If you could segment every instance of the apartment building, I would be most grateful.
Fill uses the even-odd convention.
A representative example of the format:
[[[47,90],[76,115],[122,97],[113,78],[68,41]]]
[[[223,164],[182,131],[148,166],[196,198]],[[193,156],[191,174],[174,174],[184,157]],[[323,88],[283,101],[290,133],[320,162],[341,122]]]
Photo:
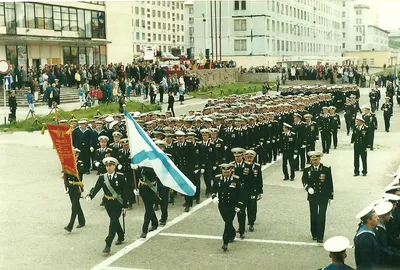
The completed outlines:
[[[342,40],[342,11],[343,7],[341,1],[298,0],[288,1],[251,1],[245,0],[223,1],[195,1],[193,2],[194,16],[194,31],[195,55],[207,54],[206,49],[210,52],[211,58],[219,58],[223,56],[313,56],[319,55],[324,56],[337,56],[341,54]]]

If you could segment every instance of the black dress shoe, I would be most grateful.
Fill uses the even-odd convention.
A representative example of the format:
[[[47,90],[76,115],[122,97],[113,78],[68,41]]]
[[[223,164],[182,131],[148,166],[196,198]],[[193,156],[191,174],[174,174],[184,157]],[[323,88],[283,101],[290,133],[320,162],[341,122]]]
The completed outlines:
[[[190,207],[188,206],[186,206],[184,210],[184,212],[189,212],[190,211]]]
[[[352,176],[359,176],[359,174],[355,174]]]
[[[367,173],[362,173],[362,176],[367,176]]]
[[[200,204],[200,199],[197,199],[196,202],[196,204]]]
[[[81,228],[85,226],[85,224],[79,224],[79,226],[78,224],[76,228]]]
[[[226,245],[225,243],[222,247],[222,249],[225,251],[223,252],[227,251],[228,247],[227,243]]]
[[[290,181],[294,181],[294,178],[290,178]]]
[[[166,221],[159,221],[159,225],[161,226],[165,226],[166,225]]]
[[[244,234],[240,234],[240,239],[245,239],[245,235]]]
[[[121,245],[124,241],[126,239],[121,239],[123,240],[117,240],[115,244],[116,245]]]
[[[147,237],[147,233],[145,233],[143,232],[140,236],[140,238],[146,238]]]
[[[73,229],[67,226],[64,227],[64,228],[66,231],[71,232],[72,230]]]
[[[284,181],[286,181],[290,179],[285,177],[283,180]]]
[[[103,250],[102,252],[105,253],[110,253],[111,249],[109,246],[106,246]]]
[[[318,243],[323,243],[323,240],[322,239],[318,239],[317,242]]]
[[[235,239],[235,237],[232,238],[228,240],[229,243],[233,243]]]
[[[312,238],[314,241],[318,240],[316,239],[318,238],[313,236]]]
[[[151,226],[149,230],[149,232],[156,230],[158,227],[159,226]]]

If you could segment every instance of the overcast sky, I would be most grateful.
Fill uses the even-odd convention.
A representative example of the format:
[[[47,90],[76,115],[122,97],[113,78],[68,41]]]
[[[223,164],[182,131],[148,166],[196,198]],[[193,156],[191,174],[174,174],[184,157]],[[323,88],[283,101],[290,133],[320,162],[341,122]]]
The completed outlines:
[[[386,30],[390,30],[399,29],[400,27],[400,22],[399,18],[400,12],[400,0],[378,0],[374,1],[368,0],[362,0],[364,1],[359,1],[357,2],[374,5],[379,9],[379,27],[380,27]]]

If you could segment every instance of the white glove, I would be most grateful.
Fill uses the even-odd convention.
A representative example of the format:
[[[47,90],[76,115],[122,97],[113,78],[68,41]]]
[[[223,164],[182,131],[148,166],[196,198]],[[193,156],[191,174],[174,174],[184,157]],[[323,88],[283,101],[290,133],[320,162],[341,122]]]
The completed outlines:
[[[293,157],[295,159],[296,159],[298,155],[295,154]]]
[[[301,148],[306,148],[306,145],[302,145]]]
[[[259,194],[257,197],[257,200],[259,200],[263,198],[263,194]]]
[[[236,207],[235,208],[235,212],[238,213],[240,212],[240,208]]]
[[[135,170],[138,169],[139,166],[135,164],[131,164],[131,166],[130,164],[131,168]]]
[[[196,174],[199,172],[199,169],[198,169],[193,172]]]
[[[117,167],[120,171],[122,169],[122,165],[120,164],[119,163]]]
[[[308,190],[308,192],[311,196],[312,195],[315,193],[314,189],[310,187]]]
[[[85,199],[88,201],[91,201],[92,200],[90,196],[91,195],[86,195]]]
[[[270,144],[270,141],[268,139],[267,144]],[[274,142],[274,141],[273,140],[273,142]]]
[[[213,203],[217,204],[219,201],[218,197],[215,197],[212,199]]]
[[[68,194],[69,192],[69,188],[65,188],[65,194]]]
[[[200,171],[201,173],[205,173],[203,172],[206,170],[202,169]]]
[[[94,163],[97,168],[100,164],[101,163],[97,161]]]
[[[281,139],[277,139],[277,142],[281,141],[279,140]]]
[[[92,147],[90,147],[90,152],[93,152],[94,150],[94,148]]]
[[[229,147],[225,146],[224,146],[225,150]]]
[[[263,142],[260,142],[261,147],[263,144]]]
[[[215,166],[214,165],[212,169],[214,170],[218,167]]]
[[[272,140],[272,143],[275,143],[275,140]]]
[[[139,196],[139,194],[140,194],[138,189],[134,189],[134,192],[135,196]]]

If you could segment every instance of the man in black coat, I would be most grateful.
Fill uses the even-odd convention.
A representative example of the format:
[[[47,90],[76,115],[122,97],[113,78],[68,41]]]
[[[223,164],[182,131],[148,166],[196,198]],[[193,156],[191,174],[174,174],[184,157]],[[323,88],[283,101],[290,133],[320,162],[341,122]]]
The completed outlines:
[[[307,200],[309,201],[311,225],[311,232],[313,240],[317,240],[318,243],[323,243],[324,234],[325,230],[326,212],[329,200],[333,200],[333,196],[334,192],[331,168],[320,163],[321,158],[323,154],[316,151],[312,151],[308,152],[312,165],[304,169],[302,179],[303,186],[308,193]]]
[[[360,157],[361,157],[363,168],[362,172],[363,176],[367,176],[367,151],[369,139],[368,128],[364,123],[365,121],[362,117],[358,117],[356,121],[356,126],[354,129],[351,139],[351,144],[354,144],[354,176],[359,176],[359,161]]]

